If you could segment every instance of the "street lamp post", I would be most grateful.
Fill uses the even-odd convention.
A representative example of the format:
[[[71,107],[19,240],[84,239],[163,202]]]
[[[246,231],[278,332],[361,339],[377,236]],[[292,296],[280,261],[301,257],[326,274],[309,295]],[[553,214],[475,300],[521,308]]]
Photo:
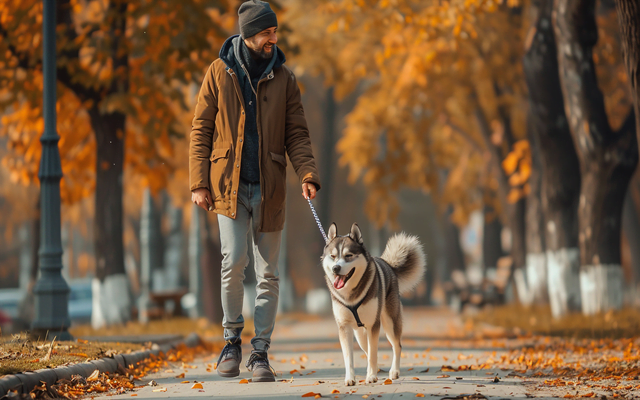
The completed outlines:
[[[68,330],[70,323],[68,308],[69,287],[61,274],[62,262],[60,199],[60,181],[62,174],[58,143],[59,138],[56,126],[56,0],[43,0],[43,76],[44,80],[43,101],[43,111],[45,126],[44,133],[41,138],[42,154],[38,176],[41,183],[41,215],[39,261],[40,274],[34,288],[35,300],[35,316],[32,326],[32,334],[43,338],[47,333],[49,337],[56,337],[60,340],[70,340],[71,336]]]

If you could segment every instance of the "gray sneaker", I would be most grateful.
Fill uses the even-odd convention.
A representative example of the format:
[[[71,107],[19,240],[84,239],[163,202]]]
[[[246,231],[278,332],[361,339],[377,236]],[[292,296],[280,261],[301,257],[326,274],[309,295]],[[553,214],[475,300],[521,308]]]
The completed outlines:
[[[233,342],[227,341],[227,343],[223,349],[218,360],[217,367],[218,376],[230,378],[237,377],[240,373],[239,366],[241,362],[242,356],[241,346],[239,341]]]
[[[270,365],[268,359],[267,353],[262,351],[258,351],[254,350],[246,364],[247,369],[253,372],[252,382],[275,382],[275,371]]]

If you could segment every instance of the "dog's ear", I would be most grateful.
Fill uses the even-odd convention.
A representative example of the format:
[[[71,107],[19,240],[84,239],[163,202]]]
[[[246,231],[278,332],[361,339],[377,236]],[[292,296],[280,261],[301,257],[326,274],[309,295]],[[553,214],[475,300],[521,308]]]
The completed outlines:
[[[363,244],[363,240],[361,231],[357,223],[354,223],[351,228],[351,231],[349,235],[351,239],[362,245]]]
[[[337,235],[337,225],[334,223],[333,222],[329,229],[327,235],[328,240],[330,241],[334,239]]]

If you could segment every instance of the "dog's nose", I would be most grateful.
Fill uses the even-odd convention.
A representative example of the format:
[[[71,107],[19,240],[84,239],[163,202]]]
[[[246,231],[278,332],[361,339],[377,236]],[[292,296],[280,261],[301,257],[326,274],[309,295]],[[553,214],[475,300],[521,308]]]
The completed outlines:
[[[338,274],[339,270],[340,272],[341,267],[338,265],[334,265],[332,268],[332,270],[334,274]]]

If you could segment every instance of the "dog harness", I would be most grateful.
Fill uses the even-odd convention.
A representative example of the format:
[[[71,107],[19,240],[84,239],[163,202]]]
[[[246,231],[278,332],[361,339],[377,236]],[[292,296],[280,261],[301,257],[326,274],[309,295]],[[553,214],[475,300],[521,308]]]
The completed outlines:
[[[338,299],[338,301],[350,311],[353,315],[357,323],[358,328],[359,327],[364,327],[364,325],[361,321],[358,314],[358,308],[362,305],[364,301],[367,296],[365,295],[358,303],[352,306],[347,305]]]

